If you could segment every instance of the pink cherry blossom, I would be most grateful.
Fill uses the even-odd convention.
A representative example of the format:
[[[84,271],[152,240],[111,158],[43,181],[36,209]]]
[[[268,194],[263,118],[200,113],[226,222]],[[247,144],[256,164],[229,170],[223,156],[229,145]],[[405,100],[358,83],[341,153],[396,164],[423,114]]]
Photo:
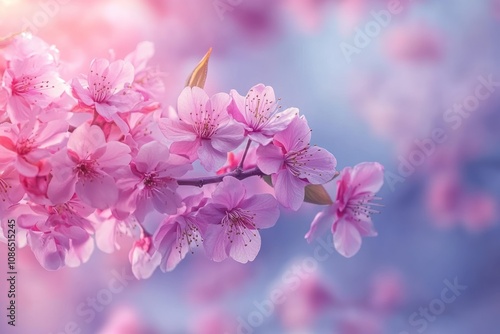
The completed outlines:
[[[4,73],[3,78],[2,85],[8,90],[9,96],[7,111],[10,119],[15,123],[19,123],[27,121],[35,116],[42,109],[48,106],[63,94],[67,86],[60,77],[51,54],[37,54],[28,58],[12,60]]]
[[[155,51],[154,44],[150,42],[143,42],[138,44],[136,49],[133,52],[126,56],[124,60],[131,63],[135,69],[135,75],[132,84],[133,88],[143,94],[143,95],[146,100],[159,98],[163,94],[165,93],[165,85],[162,79],[163,74],[156,68],[147,65],[148,63],[154,55]]]
[[[117,218],[125,218],[129,213],[133,212],[139,221],[143,221],[146,214],[154,210],[161,213],[176,213],[181,201],[180,197],[176,190],[178,186],[176,179],[193,168],[187,159],[178,155],[170,154],[167,147],[157,142],[153,141],[142,146],[137,155],[132,161],[129,168],[124,169],[121,173],[117,185],[121,189],[119,199],[116,209]]]
[[[162,257],[160,268],[165,272],[171,271],[184,259],[188,252],[201,245],[205,228],[204,224],[200,224],[196,217],[197,210],[206,204],[207,200],[202,194],[199,194],[186,197],[183,201],[183,204],[176,215],[168,216],[160,225],[155,233],[153,238],[155,246]]]
[[[258,229],[273,227],[279,216],[278,204],[272,195],[264,194],[246,196],[246,189],[240,181],[233,177],[225,177],[215,190],[210,203],[201,209],[197,217],[198,221],[208,224],[204,245],[208,257],[217,262],[224,261],[228,256],[240,263],[246,263],[255,259],[260,249],[261,241]]]
[[[93,233],[93,228],[90,222],[85,218],[94,210],[76,200],[71,200],[66,203],[54,206],[28,205],[24,204],[13,207],[10,211],[12,216],[16,216],[18,225],[22,229],[27,230],[27,239],[30,246],[37,259],[44,268],[48,270],[56,270],[66,265],[71,267],[75,267],[87,261],[93,251],[94,243],[90,235]]]
[[[134,80],[134,68],[131,63],[121,60],[117,60],[110,63],[107,59],[95,59],[91,64],[88,75],[83,79],[74,79],[72,83],[72,87],[75,94],[82,104],[88,106],[94,107],[96,112],[107,120],[115,122],[124,133],[128,132],[129,128],[125,120],[120,117],[120,113],[130,112],[142,99],[141,95],[130,88],[130,86]]]
[[[139,237],[142,232],[141,228],[138,226],[137,221],[130,217],[125,219],[118,219],[113,216],[111,209],[104,210],[96,210],[89,218],[93,223],[96,231],[95,236],[96,246],[102,251],[109,254],[113,253],[116,250],[120,250],[120,245],[118,241],[118,236],[134,237],[132,238]]]
[[[161,258],[160,254],[156,252],[152,242],[151,237],[146,236],[135,242],[129,254],[129,259],[132,266],[132,271],[134,275],[137,279],[146,279],[150,277],[158,266],[160,264]]]
[[[279,319],[282,324],[287,330],[287,332],[300,332],[301,329],[308,328],[323,315],[331,306],[335,305],[336,300],[330,288],[318,274],[313,272],[303,277],[298,287],[287,282],[276,288],[284,292],[281,303],[277,306],[276,310]],[[288,268],[286,272],[291,272],[303,266],[303,262],[297,261],[294,265]]]
[[[304,117],[296,117],[284,131],[278,133],[274,136],[273,143],[266,146],[262,146],[257,149],[257,166],[266,174],[271,175],[276,194],[276,197],[280,204],[293,210],[298,210],[303,202],[305,194],[305,186],[309,184],[323,184],[331,180],[335,174],[336,160],[334,156],[325,149],[310,145],[311,131]]]
[[[299,113],[298,109],[294,108],[290,108],[280,112],[273,88],[262,84],[258,84],[250,89],[245,97],[241,96],[234,90],[230,91],[234,102],[231,106],[230,111],[235,120],[245,125],[245,128],[248,133],[249,138],[265,146],[272,141],[272,137],[278,132],[283,131]]]
[[[460,178],[458,171],[451,169],[446,169],[435,173],[429,186],[426,198],[428,208],[433,218],[433,223],[438,227],[444,229],[449,229],[460,223],[471,232],[479,232],[485,230],[495,224],[496,219],[498,215],[498,208],[493,196],[483,192],[467,190]]]
[[[50,45],[39,37],[35,36],[28,32],[24,32],[12,36],[5,40],[5,45],[0,44],[3,56],[9,61],[25,59],[37,55],[46,55],[53,65],[59,65],[59,50],[54,45]]]
[[[186,87],[179,96],[178,103],[178,112],[179,120],[161,119],[160,128],[167,139],[174,141],[171,147],[171,152],[185,155],[192,159],[198,158],[207,171],[214,171],[221,167],[226,160],[226,154],[239,146],[244,139],[244,131],[242,127],[231,119],[227,110],[231,100],[230,95],[223,93],[219,93],[209,98],[205,91],[197,87]]]
[[[117,168],[127,165],[131,160],[129,147],[122,143],[114,141],[106,142],[103,131],[95,125],[84,124],[74,130],[68,140],[67,147],[58,152],[52,157],[53,171],[53,176],[48,188],[48,196],[55,203],[63,203],[70,199],[75,192],[82,201],[97,209],[105,209],[115,204],[118,198],[118,191],[112,174]]]
[[[42,159],[50,157],[51,153],[60,147],[66,136],[68,125],[64,120],[53,120],[50,122],[44,123],[33,119],[28,122],[21,125],[6,123],[0,125],[0,163],[3,161],[13,161],[16,168],[20,174],[29,177],[34,177],[40,172],[42,164]]]
[[[339,253],[346,257],[351,257],[357,253],[361,247],[362,237],[377,235],[371,219],[371,214],[377,212],[371,207],[378,204],[371,202],[378,197],[374,197],[384,183],[383,166],[378,163],[361,163],[352,168],[347,166],[341,173],[340,179],[337,183],[337,195],[334,204],[317,214],[312,223],[309,231],[305,236],[309,243],[331,225],[331,229],[334,237],[334,246]]]

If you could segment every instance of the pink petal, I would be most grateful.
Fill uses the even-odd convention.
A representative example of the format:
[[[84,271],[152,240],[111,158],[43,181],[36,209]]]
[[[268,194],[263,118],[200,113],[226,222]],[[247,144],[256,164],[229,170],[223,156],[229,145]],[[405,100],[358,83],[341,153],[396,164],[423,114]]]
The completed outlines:
[[[261,131],[264,135],[272,136],[278,132],[285,130],[290,124],[299,114],[299,110],[296,108],[289,108],[281,112],[277,112],[272,119],[268,124],[268,125],[262,128]]]
[[[253,221],[257,228],[269,228],[275,225],[279,217],[280,213],[277,200],[271,195],[269,194],[258,194],[250,197],[242,201],[239,208],[250,211],[253,214],[255,214]]]
[[[311,132],[309,127],[307,121],[304,116],[300,116],[293,119],[293,120],[285,130],[276,134],[274,138],[274,142],[279,142],[285,148],[286,152],[297,152],[306,147],[310,142],[311,136]]]
[[[280,204],[295,211],[297,211],[300,207],[304,201],[305,191],[306,182],[293,176],[291,173],[286,170],[283,170],[274,175],[273,176],[273,182],[277,199]]]
[[[229,256],[236,261],[243,264],[254,260],[258,254],[261,247],[261,238],[259,233],[256,230],[254,234],[248,232],[245,236],[241,234],[234,237],[233,241],[230,245],[230,249]]]
[[[97,159],[101,168],[106,169],[112,170],[116,170],[116,168],[128,165],[131,161],[130,150],[129,146],[120,142],[115,141],[111,141],[106,144],[106,148],[104,154]]]
[[[99,227],[97,228],[95,238],[97,247],[102,251],[106,253],[114,253],[115,249],[119,249],[119,246],[116,241],[116,224],[117,224],[116,220],[108,220],[110,221],[105,221],[99,224]]]
[[[180,141],[185,141],[187,142],[194,141],[198,138],[192,126],[184,122],[168,119],[163,118],[159,121],[158,125],[161,131],[166,138],[175,142]]]
[[[169,157],[169,151],[167,147],[157,142],[149,142],[141,147],[137,155],[134,160],[138,171],[145,173],[150,172],[156,170],[156,168],[162,161],[166,161]]]
[[[93,153],[100,147],[106,144],[105,137],[103,132],[98,126],[94,125],[90,126],[89,124],[85,123],[80,126],[73,131],[69,138],[68,143],[68,149],[69,149],[77,154],[79,158],[84,159],[88,157]]]
[[[224,121],[228,119],[229,119],[228,114],[228,106],[230,105],[231,101],[231,97],[226,93],[217,93],[211,97],[207,106],[207,110],[215,110],[214,114],[215,113],[219,115],[219,121],[223,122]]]
[[[228,241],[227,232],[226,228],[219,224],[213,224],[208,226],[204,240],[204,245],[207,257],[216,262],[220,262],[224,260],[228,257],[230,247],[230,243]]]
[[[263,133],[259,131],[260,132],[250,132],[248,133],[248,137],[253,141],[262,145],[267,145],[272,142],[273,139],[272,136],[266,135]]]
[[[131,84],[134,79],[134,68],[132,64],[128,62],[121,60],[116,60],[110,64],[107,72],[106,79],[109,82],[111,82],[110,86],[117,88],[122,88],[126,84]]]
[[[156,210],[161,213],[174,214],[177,212],[177,209],[180,205],[180,199],[178,194],[176,193],[175,188],[165,187],[160,188],[155,188],[152,195],[150,199],[155,209]]]
[[[144,41],[144,42],[139,43],[134,51],[125,57],[125,61],[130,62],[134,67],[137,72],[145,69],[149,60],[154,56],[155,50],[153,42]]]
[[[176,142],[172,143],[171,147],[170,148],[170,152],[176,154],[184,156],[191,160],[195,160],[198,156],[198,150],[201,144],[201,140],[196,139],[195,141],[191,141],[183,142],[185,141]]]
[[[91,180],[79,180],[76,185],[76,193],[81,200],[95,208],[103,210],[108,208],[114,205],[118,198],[118,191],[114,179],[107,175],[100,175]]]
[[[342,219],[335,223],[333,235],[334,235],[334,245],[336,249],[339,253],[345,257],[349,258],[355,255],[359,250],[361,246],[362,240],[361,236],[359,232],[355,226],[350,222],[344,219]]]
[[[20,174],[25,176],[28,177],[33,177],[37,176],[39,170],[37,166],[31,164],[26,160],[24,156],[18,156],[16,160],[15,161],[14,165]]]
[[[360,184],[356,190],[357,195],[358,194],[367,192],[371,193],[375,193],[379,191],[383,185],[384,179],[384,168],[381,164],[374,162],[367,162],[356,165],[352,170],[351,179],[352,184]]]
[[[242,183],[237,179],[233,177],[227,176],[229,177],[224,177],[223,181],[219,184],[215,190],[212,195],[213,201],[224,206],[230,210],[240,206],[240,203],[243,199],[245,197],[246,191]]]
[[[71,85],[75,96],[84,104],[88,106],[93,106],[94,104],[93,96],[91,96],[90,92],[88,89],[83,87],[81,82],[80,80],[75,78],[73,80]]]
[[[57,172],[53,173],[53,177],[50,182],[48,186],[47,193],[48,198],[55,204],[60,204],[65,203],[71,199],[75,193],[75,187],[77,180],[76,176],[69,171],[62,173]]]
[[[257,165],[261,171],[268,175],[276,173],[282,168],[284,161],[284,155],[280,148],[277,147],[272,144],[267,145],[263,147],[263,146],[258,147],[256,152],[257,156]]]
[[[109,121],[113,120],[113,115],[114,115],[119,111],[117,107],[114,105],[110,104],[106,101],[102,102],[96,102],[95,104],[95,108],[98,114],[99,114],[104,117],[107,121]]]
[[[243,142],[244,138],[244,130],[242,126],[238,124],[234,123],[229,123],[225,125],[218,128],[216,132],[211,138],[212,146],[217,150],[223,152],[227,152],[231,151],[235,149]]]
[[[299,170],[300,174],[297,176],[300,178],[306,179],[313,184],[323,184],[331,180],[335,174],[335,169],[337,162],[333,155],[325,149],[314,146],[306,150],[306,152],[295,159],[302,165]]]
[[[35,256],[41,265],[47,270],[57,270],[64,266],[65,258],[65,250],[61,246],[57,244],[55,239],[50,235],[41,233],[29,232],[28,235],[28,242],[32,249]]]
[[[65,260],[65,264],[69,267],[76,267],[83,263],[85,263],[89,260],[92,253],[94,249],[94,240],[88,236],[87,241],[79,245],[73,245],[69,249],[66,256]]]
[[[316,215],[311,225],[309,230],[305,236],[305,239],[310,243],[321,235],[333,226],[334,217],[335,209],[331,208],[327,208]]]
[[[212,145],[211,140],[205,139],[201,139],[201,146],[197,149],[198,156],[200,160],[201,165],[208,171],[215,171],[219,169],[223,166],[226,161],[226,152],[221,152],[215,149]]]
[[[209,96],[205,92],[204,90],[198,87],[185,87],[181,93],[178,99],[178,113],[180,120],[181,120],[189,124],[193,124],[193,119],[192,115],[194,115],[200,111],[201,109],[205,109],[206,105],[209,100]]]

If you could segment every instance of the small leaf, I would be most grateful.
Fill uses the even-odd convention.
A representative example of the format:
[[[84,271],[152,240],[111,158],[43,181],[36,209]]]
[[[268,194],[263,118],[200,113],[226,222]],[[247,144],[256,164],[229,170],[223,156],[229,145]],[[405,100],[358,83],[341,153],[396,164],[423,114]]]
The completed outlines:
[[[305,195],[304,202],[320,205],[329,205],[333,204],[333,201],[328,193],[325,188],[321,185],[314,185],[310,184],[305,187]],[[272,180],[270,175],[263,175],[262,179],[273,188]],[[338,175],[336,173],[335,177]]]
[[[316,204],[321,205],[329,205],[333,204],[333,202],[330,196],[326,190],[322,185],[314,185],[310,184],[312,185],[307,185],[305,189],[305,196],[304,201],[308,203]]]
[[[196,87],[204,88],[208,72],[208,66],[209,60],[212,50],[212,48],[210,48],[203,58],[198,64],[189,77],[186,82],[186,86],[193,87],[198,86]]]
[[[265,182],[272,187],[273,187],[273,185],[272,180],[270,175],[263,175],[262,177]]]

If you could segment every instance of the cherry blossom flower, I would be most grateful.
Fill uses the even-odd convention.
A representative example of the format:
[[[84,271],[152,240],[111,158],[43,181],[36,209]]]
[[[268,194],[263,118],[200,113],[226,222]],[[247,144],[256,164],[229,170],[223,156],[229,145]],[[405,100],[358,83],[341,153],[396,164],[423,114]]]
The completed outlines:
[[[432,222],[439,228],[444,229],[449,229],[460,223],[468,230],[472,232],[479,232],[487,229],[495,224],[498,212],[497,205],[492,195],[475,190],[468,190],[460,178],[459,172],[454,169],[447,169],[447,170],[436,172],[428,187],[426,200],[429,211],[433,218]]]
[[[231,119],[227,110],[231,100],[230,95],[223,93],[219,93],[209,98],[205,91],[197,87],[186,87],[179,96],[178,103],[178,110],[179,120],[161,119],[159,126],[166,138],[175,142],[171,146],[171,152],[187,156],[192,159],[198,158],[207,171],[215,171],[225,163],[227,152],[237,148],[244,139],[244,131],[242,127]]]
[[[29,205],[23,204],[12,207],[10,211],[12,215],[17,217],[17,223],[20,228],[27,230],[27,241],[40,264],[47,270],[56,270],[66,265],[71,267],[75,267],[87,261],[93,251],[94,243],[90,235],[93,231],[92,224],[85,218],[94,210],[75,199],[72,199],[66,203],[54,206]]]
[[[45,123],[33,119],[28,122],[21,125],[6,123],[0,125],[0,163],[3,161],[13,161],[16,168],[21,175],[28,177],[34,177],[40,172],[42,164],[42,159],[50,157],[52,152],[59,148],[67,135],[68,125],[65,120],[55,120]]]
[[[323,184],[331,180],[335,174],[336,160],[334,156],[325,149],[310,145],[311,131],[304,117],[296,117],[284,131],[278,133],[274,136],[273,143],[266,146],[262,146],[257,149],[257,165],[264,173],[272,176],[272,180],[276,193],[276,197],[280,204],[293,210],[298,210],[303,202],[305,194],[305,186],[309,184]]]
[[[152,242],[151,237],[145,236],[139,240],[135,242],[129,254],[129,259],[132,266],[132,271],[134,275],[137,279],[146,279],[150,277],[158,266],[160,264],[161,258],[160,254],[156,252]]]
[[[108,121],[114,121],[124,133],[128,132],[129,128],[125,120],[120,117],[119,113],[123,113],[130,112],[142,99],[141,95],[130,88],[130,86],[134,80],[134,68],[131,63],[121,60],[117,60],[110,63],[107,59],[95,59],[91,64],[89,74],[83,79],[73,79],[72,86],[75,95],[80,101],[84,105],[93,107],[97,113],[103,117]]]
[[[59,65],[59,50],[54,45],[50,45],[40,38],[28,32],[22,32],[24,33],[17,34],[8,39],[4,45],[0,45],[2,48],[2,53],[7,61],[26,59],[33,56],[40,55],[44,55],[48,57],[48,60],[51,60],[53,65]]]
[[[272,141],[272,137],[278,132],[284,130],[299,113],[298,109],[294,108],[290,108],[280,112],[273,88],[262,84],[258,84],[250,89],[245,97],[241,96],[234,90],[230,91],[234,102],[231,106],[230,111],[235,120],[245,125],[246,130],[250,139],[263,145],[266,145]]]
[[[148,66],[148,63],[154,55],[155,51],[154,44],[150,42],[143,42],[138,44],[135,50],[124,58],[124,60],[131,63],[135,69],[134,79],[132,83],[132,87],[143,95],[146,100],[159,98],[165,91],[165,85],[162,79],[162,73],[156,68]]]
[[[261,241],[258,229],[273,227],[279,216],[278,204],[272,195],[266,194],[260,194],[247,197],[245,188],[240,181],[233,177],[225,177],[215,190],[209,203],[198,212],[197,220],[208,224],[204,244],[207,256],[218,263],[229,257],[240,263],[246,263],[255,259],[260,249]]]
[[[120,173],[117,185],[121,190],[118,203],[116,208],[117,218],[125,218],[132,211],[139,221],[143,221],[146,214],[154,209],[156,212],[175,214],[182,200],[176,190],[178,186],[176,178],[183,175],[193,167],[186,158],[173,154],[171,155],[167,147],[157,142],[153,141],[142,146],[137,155],[132,161],[129,168],[127,168]]]
[[[310,229],[305,238],[310,242],[331,225],[336,250],[345,257],[351,257],[359,251],[362,241],[362,237],[373,236],[377,235],[372,222],[370,214],[378,212],[371,207],[378,205],[372,200],[379,199],[375,196],[382,186],[384,181],[383,166],[378,163],[361,163],[352,168],[347,166],[341,173],[340,180],[337,182],[338,186],[336,199],[334,204],[317,214],[312,223]]]
[[[63,203],[70,199],[75,192],[82,201],[97,209],[105,209],[114,205],[118,198],[118,191],[112,174],[117,168],[127,165],[131,160],[129,147],[122,143],[114,141],[106,142],[103,131],[95,125],[84,124],[74,130],[68,140],[67,147],[56,153],[52,158],[53,168],[53,176],[48,188],[48,196],[55,203]]]
[[[42,109],[47,107],[58,98],[62,95],[66,88],[66,85],[60,77],[51,54],[38,54],[28,58],[12,60],[4,73],[2,84],[7,90],[10,97],[9,98],[7,111],[10,119],[15,123],[19,123],[27,121],[32,118]]]
[[[109,254],[113,253],[115,250],[119,250],[120,246],[118,242],[117,237],[121,235],[124,236],[133,237],[137,226],[136,221],[130,218],[122,219],[116,219],[113,215],[111,209],[104,210],[97,210],[89,217],[94,224],[96,232],[95,233],[95,239],[97,247],[102,251]]]
[[[188,252],[201,245],[203,241],[203,237],[205,229],[204,224],[200,224],[196,217],[197,211],[206,204],[207,200],[201,193],[184,198],[182,207],[178,209],[177,215],[168,216],[160,225],[155,233],[153,238],[155,246],[162,257],[160,269],[165,272],[171,271],[184,259]]]

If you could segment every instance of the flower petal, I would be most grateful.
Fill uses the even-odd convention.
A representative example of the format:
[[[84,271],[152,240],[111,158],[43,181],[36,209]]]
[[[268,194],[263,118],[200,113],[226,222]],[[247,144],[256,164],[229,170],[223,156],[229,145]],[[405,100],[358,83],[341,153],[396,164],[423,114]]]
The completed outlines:
[[[357,228],[350,222],[344,219],[342,219],[335,223],[333,232],[334,238],[334,245],[337,251],[342,255],[348,258],[352,257],[358,252],[360,248],[362,243],[362,239],[360,234]]]

